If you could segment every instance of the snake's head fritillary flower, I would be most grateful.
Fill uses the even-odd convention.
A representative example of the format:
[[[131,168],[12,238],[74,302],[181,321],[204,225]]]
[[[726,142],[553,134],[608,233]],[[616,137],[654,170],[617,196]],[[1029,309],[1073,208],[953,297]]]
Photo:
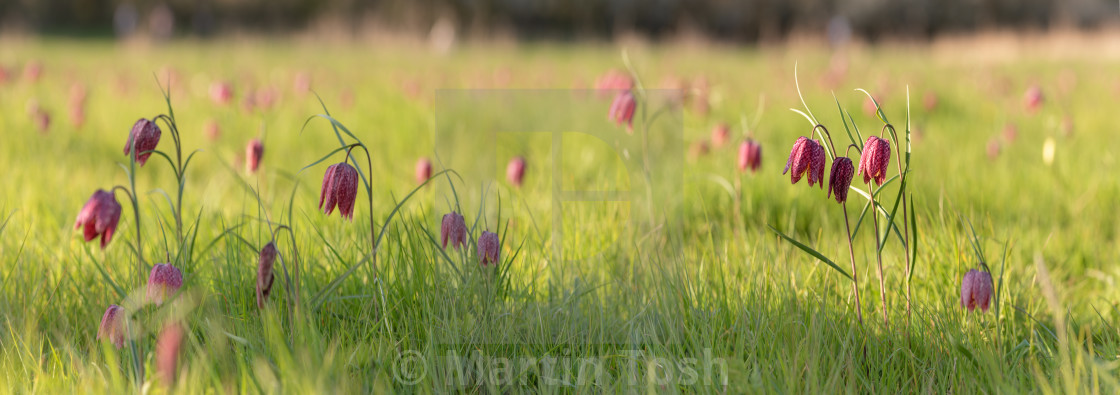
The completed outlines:
[[[293,89],[297,94],[302,95],[309,93],[311,88],[311,74],[306,71],[299,71],[295,76],[293,82]]]
[[[449,242],[455,249],[459,249],[466,244],[467,228],[464,217],[454,211],[443,216],[441,224],[441,243],[443,248],[446,249]]]
[[[212,142],[217,141],[221,134],[221,128],[219,123],[215,119],[211,119],[205,122],[204,129],[204,134],[208,140]]]
[[[791,183],[795,184],[800,180],[803,175],[808,174],[808,183],[811,186],[820,181],[820,186],[823,190],[824,182],[823,175],[826,159],[826,154],[823,147],[818,141],[812,140],[802,136],[795,142],[783,173],[784,175],[792,169],[791,178]]]
[[[134,125],[131,130],[123,150],[125,155],[130,155],[135,144],[135,160],[138,165],[144,166],[152,153],[147,151],[155,150],[159,142],[161,135],[161,131],[157,124],[151,120],[140,118]]]
[[[322,187],[319,207],[328,217],[337,206],[342,217],[352,220],[355,201],[357,195],[358,181],[359,176],[356,169],[345,162],[342,162],[329,166],[324,176]]]
[[[431,177],[432,171],[432,164],[430,160],[425,157],[421,157],[417,162],[415,166],[414,172],[415,178],[417,183],[422,183],[426,181]]]
[[[1040,87],[1036,85],[1032,85],[1024,94],[1024,105],[1029,113],[1035,113],[1040,109],[1045,99],[1042,91]]]
[[[845,203],[849,188],[854,175],[854,169],[853,162],[847,157],[838,157],[833,162],[830,173],[829,184],[829,192],[828,196],[835,194],[835,198],[838,203]]]
[[[1008,123],[1004,128],[1002,132],[1003,138],[1009,143],[1013,143],[1017,139],[1018,133],[1016,124],[1012,123]]]
[[[263,144],[260,139],[251,139],[246,147],[246,161],[247,169],[250,173],[254,173],[258,170],[263,154],[264,149]]]
[[[218,104],[224,105],[229,103],[232,99],[233,95],[233,91],[231,85],[225,82],[213,82],[209,88],[209,93],[211,100]]]
[[[257,304],[259,309],[263,309],[268,298],[275,278],[273,270],[275,260],[278,254],[278,250],[273,242],[269,242],[261,250],[259,254],[256,288]]]
[[[983,312],[987,312],[989,308],[993,290],[993,283],[990,273],[973,269],[966,273],[962,281],[961,288],[961,306],[967,308],[968,311],[974,311],[978,306]]]
[[[43,109],[39,109],[32,114],[32,120],[36,127],[41,133],[45,133],[49,130],[51,121],[51,117],[49,112]]]
[[[710,152],[711,148],[707,140],[701,140],[694,142],[690,148],[690,153],[692,157],[696,158],[707,155]]]
[[[499,261],[500,242],[497,234],[489,231],[483,231],[478,241],[478,254],[481,265],[486,266],[492,264],[497,264]]]
[[[989,159],[993,160],[997,159],[1000,153],[1001,149],[1001,145],[999,140],[995,138],[991,138],[986,147],[986,151]]]
[[[761,162],[761,147],[758,142],[750,139],[747,139],[740,144],[738,154],[738,168],[740,172],[744,172],[748,169],[753,173],[759,169]]]
[[[711,139],[713,146],[717,148],[721,147],[727,143],[730,139],[731,131],[730,126],[726,123],[721,123],[716,125],[713,129],[711,133]]]
[[[183,276],[180,270],[169,264],[155,264],[151,269],[147,285],[147,297],[150,302],[159,305],[163,303],[169,295],[174,295],[181,288],[183,280]]]
[[[123,347],[125,335],[124,321],[126,313],[122,307],[117,305],[110,305],[105,312],[99,326],[96,339],[101,340],[107,340],[113,344],[118,349]]]
[[[890,160],[890,146],[887,140],[874,136],[870,136],[866,141],[861,155],[859,167],[859,173],[863,175],[864,182],[868,183],[873,179],[877,185],[882,185],[885,181],[886,175]]]
[[[84,240],[88,242],[101,235],[100,243],[102,250],[110,242],[119,222],[122,207],[111,192],[98,189],[85,204],[77,217],[75,224],[75,229],[82,229]]]
[[[633,127],[633,119],[636,108],[636,101],[630,90],[619,92],[614,99],[610,107],[608,115],[608,119],[615,122],[618,125],[627,124],[627,131],[632,133]]]
[[[177,376],[178,366],[178,359],[185,331],[181,325],[177,323],[172,323],[164,327],[160,333],[155,347],[156,361],[156,370],[158,375],[165,385],[171,386],[174,382]]]
[[[524,176],[526,169],[526,160],[522,157],[518,156],[511,159],[507,166],[506,172],[507,180],[512,184],[518,187],[522,185]]]
[[[606,97],[617,92],[626,91],[630,90],[633,86],[633,80],[629,74],[616,70],[610,70],[595,81],[595,89],[600,97]]]
[[[926,93],[923,99],[924,108],[927,112],[935,110],[939,102],[938,95],[934,92],[931,91]]]

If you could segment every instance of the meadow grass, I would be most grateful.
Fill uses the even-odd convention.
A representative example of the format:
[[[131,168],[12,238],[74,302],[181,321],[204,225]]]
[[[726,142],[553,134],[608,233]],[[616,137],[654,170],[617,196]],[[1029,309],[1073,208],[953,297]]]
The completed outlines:
[[[634,70],[653,88],[667,76],[704,77],[711,83],[711,113],[704,115],[687,108],[669,117],[684,144],[704,139],[717,121],[734,125],[734,143],[699,157],[688,156],[684,145],[659,147],[655,155],[680,168],[665,183],[669,202],[651,222],[625,202],[575,202],[554,213],[552,169],[560,163],[563,189],[638,189],[640,182],[619,169],[614,149],[570,136],[555,163],[547,135],[506,136],[481,156],[469,136],[448,144],[437,137],[501,124],[487,117],[526,117],[525,125],[561,124],[623,134],[605,118],[608,102],[586,95],[587,107],[554,111],[447,106],[436,89],[532,89],[547,92],[586,87],[605,70],[625,67],[615,47],[589,45],[466,46],[444,56],[402,45],[177,42],[157,47],[119,46],[99,41],[7,40],[0,50],[0,66],[40,60],[46,72],[37,84],[20,79],[0,85],[0,216],[0,387],[12,392],[85,392],[164,391],[168,383],[155,379],[153,347],[161,323],[179,320],[188,328],[173,392],[713,392],[717,393],[956,392],[1112,393],[1120,389],[1117,293],[1120,188],[1109,104],[1117,99],[1115,60],[1031,57],[981,62],[939,57],[920,47],[854,50],[846,78],[833,87],[822,82],[830,57],[818,47],[736,48],[641,47],[627,51]],[[854,240],[865,323],[859,324],[848,279],[776,237],[769,224],[848,267],[842,212],[823,190],[790,183],[780,170],[795,138],[810,134],[794,84],[795,62],[805,102],[839,142],[846,141],[836,102],[849,111],[865,136],[883,124],[862,111],[862,87],[874,93],[893,122],[904,120],[909,87],[914,163],[909,181],[918,221],[911,325],[906,327],[904,251],[893,236],[884,251],[891,327],[882,327],[871,227],[863,224]],[[135,222],[127,202],[116,237],[104,252],[72,230],[75,215],[94,189],[129,184],[122,147],[134,120],[167,112],[156,75],[171,68],[181,77],[168,88],[186,152],[202,149],[188,171],[182,211],[188,240],[180,244],[165,191],[174,191],[175,179],[161,158],[137,170],[145,262],[174,261],[186,278],[176,302],[136,312],[144,377],[135,377],[132,352],[94,339],[104,309],[143,288],[135,269]],[[370,181],[376,229],[369,229],[365,190],[360,190],[352,223],[316,211],[321,173],[342,154],[300,171],[341,145],[324,109],[370,148],[372,173],[361,154],[357,166]],[[500,268],[479,268],[473,253],[438,248],[440,217],[455,208],[465,215],[473,240],[485,228],[504,239]],[[258,254],[278,223],[292,227],[276,239],[289,279],[300,273],[295,292],[278,273],[268,308],[258,311],[254,291]],[[1001,288],[989,313],[968,313],[959,305],[961,276],[979,264],[978,246]],[[416,185],[412,165],[438,148],[483,170],[441,174],[402,203]],[[759,173],[738,174],[734,157],[743,117],[764,150]],[[77,129],[65,119],[67,94],[73,82],[88,86],[87,122]],[[273,109],[245,112],[239,103],[246,89],[276,85],[282,95]],[[260,135],[265,146],[261,172],[247,175],[239,157],[249,139]],[[501,170],[512,155],[525,155],[530,166],[522,189],[506,184]],[[1031,84],[1042,86],[1048,100],[1037,115],[1024,112],[1021,93]],[[229,106],[212,103],[206,89],[216,79],[232,82],[236,99]],[[55,116],[47,133],[36,131],[25,110],[32,99]],[[984,146],[1010,122],[1019,134],[991,159]],[[307,70],[322,102],[292,90],[292,77]],[[370,241],[399,203],[400,209],[386,227],[374,268],[367,258]],[[203,137],[203,124],[216,120],[223,130],[216,142]],[[1054,163],[1043,163],[1042,146],[1049,137],[1057,143]],[[929,112],[920,104],[927,91],[937,93],[939,104]],[[850,215],[855,218],[864,200],[851,193]],[[350,268],[356,269],[332,291],[321,293]],[[735,212],[735,184],[741,185],[741,214]],[[1071,135],[1060,132],[1065,117],[1074,121]],[[579,375],[582,362],[601,375]],[[551,238],[556,220],[566,237]],[[160,150],[172,147],[166,129]]]

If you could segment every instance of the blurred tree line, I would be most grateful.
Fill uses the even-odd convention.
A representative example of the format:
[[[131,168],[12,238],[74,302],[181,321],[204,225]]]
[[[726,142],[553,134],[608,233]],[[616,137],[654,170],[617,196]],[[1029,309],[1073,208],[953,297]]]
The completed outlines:
[[[964,32],[990,28],[1046,29],[1054,26],[1092,28],[1117,21],[1120,11],[1118,0],[178,0],[152,1],[106,0],[0,0],[0,31],[22,31],[53,34],[108,34],[149,33],[153,30],[182,35],[206,36],[226,32],[284,33],[304,31],[310,27],[328,25],[339,30],[358,33],[372,26],[378,29],[425,34],[439,21],[450,24],[456,33],[468,36],[509,35],[525,38],[575,39],[590,38],[610,38],[621,33],[640,33],[656,39],[687,33],[723,40],[750,42],[783,38],[794,32],[825,32],[829,22],[841,22],[850,34],[872,40],[887,37],[925,38],[948,32]]]

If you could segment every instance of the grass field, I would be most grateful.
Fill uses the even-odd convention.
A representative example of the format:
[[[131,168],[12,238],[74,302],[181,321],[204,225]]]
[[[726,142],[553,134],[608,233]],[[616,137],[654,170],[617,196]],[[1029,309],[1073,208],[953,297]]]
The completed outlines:
[[[411,392],[1018,393],[1113,393],[1120,391],[1119,188],[1112,107],[1120,95],[1117,61],[1108,57],[954,57],[922,47],[856,48],[850,53],[846,76],[828,80],[829,52],[815,46],[752,49],[637,46],[626,51],[632,70],[651,91],[674,79],[709,82],[709,113],[690,103],[659,118],[649,150],[618,150],[631,136],[605,118],[610,101],[586,90],[603,72],[627,69],[617,47],[586,45],[466,46],[444,56],[405,44],[176,43],[162,46],[118,46],[106,41],[7,40],[0,42],[0,64],[10,72],[0,87],[0,345],[0,387],[12,392],[310,392]],[[851,272],[844,213],[820,188],[791,183],[781,170],[796,137],[812,133],[810,123],[789,108],[808,109],[830,130],[840,150],[850,142],[836,104],[848,111],[864,136],[880,131],[883,122],[864,111],[866,96],[855,88],[870,90],[904,136],[909,108],[913,163],[907,179],[917,249],[909,282],[905,270],[906,248],[893,233],[882,250],[886,295],[880,293],[870,215],[853,237],[861,305],[846,277],[780,238],[768,225],[806,244]],[[199,148],[186,173],[181,205],[172,168],[158,154],[134,171],[140,218],[142,262],[136,261],[137,221],[127,195],[117,193],[123,209],[117,234],[104,250],[74,230],[74,219],[94,190],[131,185],[129,157],[121,152],[134,121],[169,112],[161,90],[166,77],[184,156]],[[316,198],[326,166],[344,160],[342,152],[305,169],[353,138],[334,129],[323,107],[369,149],[352,151],[373,195],[359,187],[353,222],[319,212]],[[962,276],[985,260],[998,286],[990,311],[970,313],[960,306]],[[170,262],[184,273],[181,291],[164,305],[140,305],[151,263]],[[96,339],[102,315],[110,304],[135,305],[131,339],[120,349]],[[255,294],[258,254],[280,224],[278,271],[266,309],[258,309]],[[168,322],[187,328],[172,378],[157,376],[156,338]],[[455,208],[472,228],[466,252],[440,248],[440,220]],[[763,149],[761,168],[756,174],[735,169],[744,124]],[[502,243],[498,267],[479,267],[474,244],[483,229],[499,233]],[[722,121],[732,125],[732,142],[703,154],[689,148]],[[420,157],[432,157],[439,175],[415,193],[414,165]],[[67,115],[75,84],[86,89],[85,122],[78,128]],[[556,205],[567,191],[629,190],[632,200],[587,196]],[[260,171],[245,171],[245,145],[254,136],[264,141]],[[522,187],[505,180],[505,162],[520,154],[528,164]],[[229,105],[211,101],[209,90],[215,81],[229,81],[234,93]],[[276,104],[247,110],[243,98],[272,87]],[[1024,91],[1038,85],[1046,98],[1036,113],[1024,109]],[[171,133],[162,122],[159,150],[176,158]],[[852,192],[847,209],[853,223],[867,200]],[[303,72],[322,102],[292,86]],[[644,173],[628,173],[624,162],[649,158]],[[897,181],[881,194],[886,209],[895,204]],[[50,126],[40,132],[32,114],[49,112]],[[29,62],[43,65],[37,82],[23,71]],[[368,259],[372,239],[380,234],[375,264]],[[175,207],[181,207],[182,238],[176,226]],[[206,131],[211,122],[221,129],[214,139]],[[881,322],[883,296],[890,325]],[[1048,139],[1053,161],[1043,159]],[[859,175],[851,186],[867,189]]]

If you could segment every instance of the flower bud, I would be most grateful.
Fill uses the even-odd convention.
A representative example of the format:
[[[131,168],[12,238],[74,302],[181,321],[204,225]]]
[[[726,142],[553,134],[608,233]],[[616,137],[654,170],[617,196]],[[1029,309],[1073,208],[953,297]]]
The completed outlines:
[[[143,166],[150,157],[152,153],[147,151],[155,150],[159,142],[161,134],[160,128],[152,121],[142,118],[137,121],[132,128],[130,134],[123,151],[125,155],[132,155],[133,146],[135,143],[135,159],[138,165]]]
[[[519,188],[522,184],[526,166],[526,160],[522,157],[518,156],[511,159],[507,166],[506,173],[508,181]]]
[[[251,139],[246,148],[246,160],[247,168],[250,173],[255,173],[259,167],[259,165],[263,155],[263,143],[258,139]]]
[[[416,182],[418,183],[422,183],[426,181],[431,177],[432,171],[432,164],[430,160],[425,157],[421,157],[417,162],[414,169]]]
[[[835,194],[835,198],[838,203],[845,203],[850,185],[854,175],[854,167],[851,159],[844,157],[839,157],[834,160],[830,173],[829,184],[829,192],[828,196]]]
[[[256,287],[257,304],[259,309],[263,309],[266,302],[269,296],[275,277],[273,270],[275,260],[278,254],[278,250],[273,242],[269,242],[261,250],[259,254]]]

